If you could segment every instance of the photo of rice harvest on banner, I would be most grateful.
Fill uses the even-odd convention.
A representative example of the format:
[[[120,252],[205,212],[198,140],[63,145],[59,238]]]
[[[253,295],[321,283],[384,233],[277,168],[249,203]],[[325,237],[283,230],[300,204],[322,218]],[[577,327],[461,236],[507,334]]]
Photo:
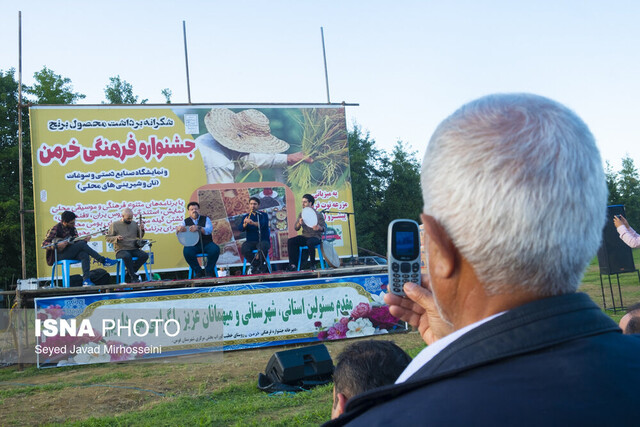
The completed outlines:
[[[103,256],[114,258],[113,246],[101,236],[111,223],[120,219],[123,208],[131,208],[137,221],[143,221],[145,228],[145,250],[153,253],[153,270],[158,272],[188,269],[182,253],[183,246],[175,234],[188,215],[187,204],[192,201],[200,203],[200,213],[209,217],[214,227],[212,238],[220,248],[219,266],[242,266],[241,245],[246,238],[237,221],[249,211],[249,197],[258,197],[261,211],[268,215],[271,248],[269,254],[272,263],[285,262],[287,258],[287,239],[298,234],[293,226],[302,209],[301,197],[310,193],[315,199],[314,209],[323,214],[327,225],[323,238],[332,244],[339,256],[348,258],[357,247],[353,210],[345,113],[345,107],[330,105],[288,106],[257,106],[174,105],[91,106],[34,106],[30,108],[38,273],[41,279],[51,274],[41,245],[50,229],[60,221],[62,212],[71,211],[77,215],[76,226],[79,236],[91,236],[89,245]]]

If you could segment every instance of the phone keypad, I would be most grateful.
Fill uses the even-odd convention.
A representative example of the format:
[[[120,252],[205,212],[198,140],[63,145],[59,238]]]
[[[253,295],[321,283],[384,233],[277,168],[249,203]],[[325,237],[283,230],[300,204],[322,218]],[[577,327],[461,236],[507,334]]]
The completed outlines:
[[[389,284],[391,292],[397,294],[404,294],[403,289],[403,285],[407,282],[420,283],[420,262],[415,262],[411,263],[407,262],[397,263],[399,262],[391,262],[391,269],[389,273]]]

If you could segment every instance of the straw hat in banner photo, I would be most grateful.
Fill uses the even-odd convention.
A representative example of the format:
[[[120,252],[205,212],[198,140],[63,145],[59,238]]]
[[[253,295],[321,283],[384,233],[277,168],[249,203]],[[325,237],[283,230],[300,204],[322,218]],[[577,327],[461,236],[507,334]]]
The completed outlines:
[[[218,143],[227,148],[241,153],[259,153],[272,154],[286,152],[289,148],[289,144],[271,134],[269,119],[260,111],[253,109],[249,109],[236,113],[224,108],[214,108],[206,114],[204,121],[208,132],[215,138]]]

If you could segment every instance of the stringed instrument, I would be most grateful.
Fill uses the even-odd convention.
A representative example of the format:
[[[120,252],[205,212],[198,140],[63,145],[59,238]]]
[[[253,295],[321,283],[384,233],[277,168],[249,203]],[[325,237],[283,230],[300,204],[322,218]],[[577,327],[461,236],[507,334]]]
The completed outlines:
[[[139,219],[138,230],[137,234],[138,234],[137,239],[135,242],[135,246],[139,249],[143,248],[143,247],[149,243],[149,241],[145,239],[142,239],[142,226],[143,222],[142,218],[142,214],[140,214]]]
[[[54,238],[50,244],[42,246],[43,249],[47,249],[60,243],[65,242],[69,242],[70,245],[80,240],[84,240],[86,237],[90,237],[94,236],[98,234],[103,234],[107,232],[109,228],[104,228],[93,233],[82,235],[75,236],[71,236],[64,238]]]
[[[52,265],[55,261],[55,256],[56,245],[63,242],[69,242],[70,245],[81,240],[83,240],[87,237],[91,237],[98,234],[105,234],[108,230],[108,228],[104,228],[96,232],[83,235],[74,236],[70,236],[65,238],[54,238],[50,244],[42,246],[42,249],[47,249],[46,254],[46,261],[48,265]]]

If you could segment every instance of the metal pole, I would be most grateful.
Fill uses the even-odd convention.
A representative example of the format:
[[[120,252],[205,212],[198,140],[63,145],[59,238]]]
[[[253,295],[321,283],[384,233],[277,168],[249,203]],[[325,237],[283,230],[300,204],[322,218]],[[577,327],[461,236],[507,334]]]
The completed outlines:
[[[322,46],[324,62],[325,79],[327,95],[327,103],[331,103],[330,99],[329,84],[328,76],[327,63],[324,38],[323,27],[321,27],[321,32]]]
[[[189,73],[188,57],[187,46],[186,25],[186,23],[183,19],[183,29],[184,45],[185,57],[186,75],[187,83],[188,99],[188,103],[191,104],[190,84]]]
[[[19,154],[19,180],[20,216],[21,240],[22,275],[23,281],[26,277],[26,270],[24,228],[24,209],[23,186],[23,166],[22,143],[22,86],[22,61],[21,38],[21,10],[18,13],[18,28],[19,32],[18,36],[19,52],[18,77],[18,132]],[[18,371],[23,371],[24,367],[22,361],[22,345],[18,345]],[[21,308],[22,300],[18,285],[16,288],[16,307]]]
[[[21,10],[18,14],[19,22],[19,28],[18,41],[19,45],[18,86],[18,131],[19,153],[19,195],[20,211],[21,247],[22,280],[26,279],[26,249],[25,242],[24,219],[24,201],[23,178],[23,165],[22,120],[22,60],[21,37]]]

